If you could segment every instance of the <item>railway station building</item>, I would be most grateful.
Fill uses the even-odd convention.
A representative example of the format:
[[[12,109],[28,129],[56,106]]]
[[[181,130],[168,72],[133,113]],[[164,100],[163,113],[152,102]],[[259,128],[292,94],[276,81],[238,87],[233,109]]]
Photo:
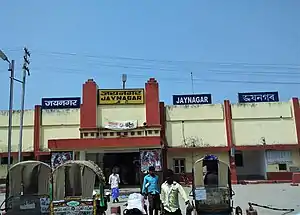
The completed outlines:
[[[298,98],[293,98],[288,102],[267,102],[240,104],[232,104],[227,100],[220,104],[174,105],[166,105],[159,99],[159,85],[157,79],[151,78],[136,89],[103,89],[92,79],[87,80],[82,87],[82,96],[72,97],[42,98],[40,104],[35,105],[34,110],[26,110],[24,114],[23,145],[23,160],[37,159],[55,166],[68,159],[92,160],[98,164],[104,171],[107,178],[113,168],[118,168],[123,183],[129,185],[135,185],[139,184],[143,174],[152,164],[160,174],[167,168],[173,169],[175,173],[192,179],[192,167],[194,162],[206,154],[214,154],[229,165],[232,173],[232,179],[234,183],[245,180],[260,180],[287,181],[291,180],[293,172],[300,171],[300,111]],[[0,179],[6,176],[7,150],[8,111],[0,111]],[[13,111],[13,128],[12,147],[13,163],[17,162],[17,154],[18,150],[20,111]]]

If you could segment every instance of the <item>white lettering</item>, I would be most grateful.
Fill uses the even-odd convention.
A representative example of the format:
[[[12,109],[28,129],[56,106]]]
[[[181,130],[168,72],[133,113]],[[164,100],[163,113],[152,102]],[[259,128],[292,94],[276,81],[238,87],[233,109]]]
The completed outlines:
[[[64,100],[63,103],[64,106],[69,106],[70,104],[70,100]]]
[[[52,105],[53,103],[53,106],[58,106],[59,105],[59,101],[58,100],[54,100],[56,101],[53,101]]]
[[[76,106],[77,104],[77,100],[72,100],[71,102],[72,106]]]
[[[269,94],[257,93],[259,94],[254,94],[242,95],[242,100],[245,102],[264,102],[275,101],[275,95],[273,94]]]
[[[45,105],[48,106],[52,106],[53,102],[54,101],[45,101]]]
[[[178,97],[176,101],[174,102],[177,104],[208,104],[209,102],[209,98],[206,96],[184,96],[186,97],[182,96],[184,97]]]
[[[275,95],[273,94],[268,94],[268,102],[270,100],[275,101]]]

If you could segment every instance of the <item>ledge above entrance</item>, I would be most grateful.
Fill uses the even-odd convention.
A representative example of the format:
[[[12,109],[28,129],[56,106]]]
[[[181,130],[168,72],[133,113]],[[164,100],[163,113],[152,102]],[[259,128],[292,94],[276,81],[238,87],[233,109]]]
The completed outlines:
[[[109,138],[77,139],[56,139],[48,140],[48,148],[52,150],[77,150],[97,148],[160,148],[161,146],[161,139],[158,135],[153,137],[135,137],[129,138],[131,137],[117,138]]]

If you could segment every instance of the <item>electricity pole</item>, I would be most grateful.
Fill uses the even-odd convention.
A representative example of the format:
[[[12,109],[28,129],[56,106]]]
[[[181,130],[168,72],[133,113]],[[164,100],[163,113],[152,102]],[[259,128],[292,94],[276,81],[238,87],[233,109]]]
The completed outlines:
[[[3,51],[1,49],[0,52],[0,58],[5,61],[8,62],[9,66],[8,71],[10,71],[10,84],[9,103],[9,109],[8,128],[8,141],[7,145],[8,149],[8,156],[7,169],[7,173],[9,173],[9,171],[11,163],[11,159],[12,141],[12,121],[13,103],[13,87],[15,78],[14,77],[14,69],[15,61],[13,60],[10,61]]]
[[[24,55],[23,57],[24,61],[22,69],[23,71],[22,87],[21,107],[20,122],[19,148],[18,155],[18,162],[21,162],[22,160],[22,156],[23,138],[23,123],[24,113],[25,95],[26,75],[30,76],[30,71],[28,67],[30,63],[29,59],[30,57],[30,53],[26,47],[24,49]]]

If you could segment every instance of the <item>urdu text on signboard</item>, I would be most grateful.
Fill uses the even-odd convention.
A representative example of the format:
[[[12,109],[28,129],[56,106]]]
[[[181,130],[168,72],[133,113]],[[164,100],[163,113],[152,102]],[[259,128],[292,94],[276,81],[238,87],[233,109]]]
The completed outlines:
[[[205,104],[212,104],[212,98],[211,94],[195,94],[191,95],[173,95],[173,105],[182,105]]]
[[[279,93],[277,92],[250,92],[248,93],[238,93],[238,102],[241,103],[248,103],[265,102],[279,102]]]
[[[80,108],[81,100],[81,98],[79,97],[71,97],[67,98],[42,98],[42,109],[65,109]]]
[[[109,105],[128,104],[144,104],[144,89],[134,89],[114,90],[100,90],[102,89],[98,90],[98,104],[101,105]]]

